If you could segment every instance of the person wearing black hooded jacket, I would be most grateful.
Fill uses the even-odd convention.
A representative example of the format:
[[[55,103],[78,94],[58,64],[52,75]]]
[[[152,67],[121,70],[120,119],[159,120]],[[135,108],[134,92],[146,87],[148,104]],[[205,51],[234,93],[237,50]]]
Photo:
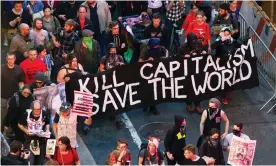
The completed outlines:
[[[18,127],[18,122],[26,111],[26,109],[30,109],[31,104],[34,100],[34,98],[31,93],[30,87],[28,85],[24,85],[23,89],[14,94],[10,99],[8,105],[8,113],[4,121],[4,128],[7,136],[8,135],[9,135],[8,131],[9,127],[11,127],[15,135],[15,140],[17,140],[21,142],[23,142],[25,141],[24,134]]]
[[[205,47],[203,47],[201,39],[198,39],[197,35],[193,33],[189,33],[187,36],[187,42],[178,49],[177,56],[180,57],[190,58],[193,56],[202,56],[207,55],[208,49],[207,51]],[[195,111],[201,114],[203,111],[202,107],[200,105],[200,101],[194,101],[195,109]],[[192,101],[188,101],[187,104],[187,111],[191,112],[193,111],[193,107],[192,106],[193,102]]]
[[[184,159],[183,153],[184,155],[184,150],[183,150],[186,145],[186,118],[182,116],[178,115],[176,115],[175,118],[175,123],[173,127],[167,132],[164,142],[166,155],[168,165],[174,165],[177,163],[181,165]]]

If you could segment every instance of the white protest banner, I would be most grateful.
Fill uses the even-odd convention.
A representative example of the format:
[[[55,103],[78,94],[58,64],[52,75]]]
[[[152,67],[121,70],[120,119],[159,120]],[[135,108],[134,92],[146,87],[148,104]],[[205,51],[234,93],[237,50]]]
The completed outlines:
[[[256,140],[246,140],[242,138],[235,136],[234,135],[231,143],[229,155],[228,160],[228,164],[233,165],[252,165],[253,162],[256,145]]]
[[[61,99],[58,87],[59,86],[56,85],[52,86],[47,86],[40,88],[34,89],[33,92],[34,95],[37,100],[39,100],[42,105],[43,106],[48,110],[50,111],[52,115],[55,115],[56,111],[58,113],[62,102]]]
[[[57,86],[61,100],[62,102],[66,102],[66,98],[65,87],[65,83],[63,82],[58,84],[57,85]]]
[[[92,112],[93,102],[93,95],[90,93],[82,92],[78,91],[74,91],[74,100],[72,112],[73,112],[80,116],[88,116],[88,113],[91,112]]]
[[[47,141],[46,150],[46,154],[50,155],[54,155],[56,146],[56,140],[54,139],[48,139]]]

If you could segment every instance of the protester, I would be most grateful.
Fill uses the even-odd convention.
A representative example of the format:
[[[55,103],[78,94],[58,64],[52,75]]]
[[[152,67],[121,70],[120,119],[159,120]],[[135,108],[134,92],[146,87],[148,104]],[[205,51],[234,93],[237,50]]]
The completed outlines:
[[[31,84],[34,80],[35,82],[35,77],[36,73],[41,72],[45,73],[47,70],[47,68],[43,61],[42,61],[39,59],[37,59],[37,50],[33,48],[30,48],[28,52],[28,59],[27,59],[20,63],[20,67],[21,67],[25,75],[25,78],[24,83],[27,84]]]
[[[147,9],[147,2],[145,1],[122,1],[122,15],[123,17],[126,16],[138,15],[142,12],[145,12]]]
[[[34,98],[31,92],[31,90],[29,86],[25,84],[21,91],[16,92],[9,100],[8,105],[8,113],[4,121],[4,126],[5,132],[7,137],[9,137],[9,128],[10,126],[15,136],[15,138],[14,139],[22,142],[23,144],[25,140],[24,135],[24,134],[18,127],[18,122],[24,114],[25,114],[26,110],[30,108],[31,104],[34,100]]]
[[[34,41],[34,47],[36,47],[40,45],[47,46],[49,45],[49,35],[47,31],[43,29],[43,22],[42,18],[36,18],[35,20],[34,18],[33,25],[33,29],[31,30],[30,31],[29,39],[33,41]]]
[[[183,150],[184,151],[184,155],[185,159],[184,159],[182,164],[180,165],[207,165],[207,163],[203,160],[205,159],[203,159],[196,154],[196,149],[194,145],[188,144],[190,145],[186,145]]]
[[[16,35],[18,26],[23,23],[28,24],[26,25],[31,26],[32,22],[32,17],[29,13],[28,9],[24,8],[23,9],[22,3],[24,2],[20,1],[14,1],[14,6],[12,10],[8,11],[6,15],[8,24],[8,41],[10,42],[15,35]]]
[[[108,52],[107,55],[102,57],[100,61],[100,65],[99,70],[101,72],[111,69],[116,66],[121,65],[119,66],[124,65],[124,61],[122,56],[117,54],[117,45],[114,43],[109,43],[107,47]],[[116,114],[115,120],[115,124],[118,130],[119,128],[120,130],[121,122],[121,113],[117,113],[116,111],[115,115]],[[112,118],[114,118],[114,115],[112,115]]]
[[[75,72],[84,72],[82,65],[78,63],[78,61],[74,53],[70,53],[72,54],[69,54],[67,60],[68,62],[69,63],[61,67],[59,73],[58,71],[57,81],[58,83],[65,82],[69,81],[69,77],[65,77],[67,74]]]
[[[77,42],[75,46],[74,52],[76,55],[78,62],[83,66],[84,70],[85,71],[89,73],[94,74],[98,72],[101,56],[101,51],[99,43],[94,39],[93,38],[93,32],[87,29],[84,29],[82,32],[82,39]]]
[[[221,136],[222,140],[228,134],[229,126],[229,121],[224,111],[220,109],[220,106],[221,104],[219,100],[215,98],[213,98],[209,100],[209,108],[205,110],[204,111],[201,117],[200,128],[200,134],[206,136],[208,136],[211,129],[214,128],[218,129],[220,132],[221,117],[225,122],[225,131]]]
[[[64,27],[66,20],[73,19],[77,16],[77,14],[79,7],[81,4],[81,2],[80,1],[70,0],[68,1],[62,1],[59,3],[54,11],[54,16],[57,17],[62,27],[63,25]]]
[[[103,57],[106,53],[106,31],[108,28],[111,21],[111,15],[107,2],[104,1],[88,0],[81,4],[87,7],[87,15],[88,19],[93,20],[93,25],[94,39],[98,41],[100,44],[101,50],[101,54]]]
[[[186,31],[186,36],[190,33],[192,32],[196,34],[198,38],[202,39],[202,43],[203,47],[208,48],[208,52],[210,55],[211,51],[211,35],[210,26],[203,20],[204,14],[203,12],[197,12],[196,15],[196,21],[189,24],[189,25]]]
[[[30,156],[30,153],[28,151],[24,151],[23,144],[21,142],[17,141],[12,141],[12,143],[10,145],[10,153],[6,156],[1,156],[1,165],[28,165],[28,160]]]
[[[225,4],[221,4],[219,8],[219,14],[215,19],[213,24],[216,25],[222,25],[226,26],[231,25],[234,32],[232,33],[232,37],[236,39],[240,36],[238,36],[239,34],[239,27],[238,22],[235,17],[232,16],[229,12],[229,4],[223,3]]]
[[[164,156],[162,152],[158,149],[160,143],[160,139],[153,137],[149,137],[148,145],[146,149],[141,150],[139,154],[138,164],[139,166],[146,165],[164,165]]]
[[[82,38],[82,31],[85,29],[89,29],[87,30],[93,31],[93,25],[92,21],[87,18],[87,7],[83,5],[81,5],[78,10],[78,18],[77,16],[74,20],[76,23],[76,28],[75,28],[78,33],[79,37]]]
[[[177,55],[178,57],[193,58],[191,57],[196,56],[203,55],[201,56],[207,55],[207,51],[208,51],[205,46],[204,48],[201,41],[197,36],[197,35],[191,32],[187,36],[187,42],[178,49]],[[196,101],[192,102],[190,101],[185,102],[187,103],[186,110],[189,112],[195,111],[199,113],[200,114],[204,111],[200,105],[200,101]],[[195,106],[195,109],[193,109],[193,102]]]
[[[211,157],[215,160],[214,165],[225,165],[224,157],[223,155],[222,146],[220,142],[220,132],[218,129],[214,128],[212,128],[209,135],[203,142],[199,150],[200,157],[205,157],[203,156]],[[209,162],[208,164],[210,164]]]
[[[55,153],[53,159],[53,160],[58,161],[59,165],[80,165],[80,162],[77,151],[75,148],[71,147],[70,140],[67,136],[63,136],[59,138],[57,142],[58,146],[58,148],[56,148]]]
[[[109,156],[108,160],[106,164],[109,165],[119,165],[117,166],[124,165],[131,165],[132,157],[131,153],[128,149],[128,144],[126,140],[121,139],[117,141],[117,149],[113,151],[109,154]]]
[[[43,29],[44,29],[48,32],[50,36],[54,33],[57,32],[55,31],[61,27],[61,26],[58,19],[54,16],[51,13],[51,8],[49,6],[45,6],[47,7],[44,7],[43,12],[44,10],[44,16],[42,17],[43,23]]]
[[[68,56],[68,54],[73,52],[75,45],[75,43],[79,40],[79,36],[78,35],[75,31],[74,29],[75,27],[75,21],[72,19],[67,19],[65,23],[64,28],[61,28],[56,31],[57,32],[53,34],[52,39],[55,46],[56,52],[55,50],[56,53],[54,57],[55,60],[54,63],[55,66],[52,74],[52,78],[54,78],[56,77],[58,72],[62,66],[66,63]]]
[[[3,64],[1,67],[1,126],[3,126],[4,118],[6,117],[8,109],[7,111],[8,98],[9,99],[15,93],[24,86],[24,75],[23,71],[19,66],[15,64],[16,58],[15,54],[13,53],[7,53],[6,58],[7,64]]]
[[[41,88],[47,86],[54,86],[55,84],[50,81],[52,80],[47,79],[47,78],[43,72],[39,72],[37,73],[36,73],[35,77],[35,81],[31,83],[31,91],[33,92],[34,89]]]
[[[44,137],[40,135],[42,130],[43,131],[47,132],[45,133],[50,133],[48,114],[42,109],[42,106],[38,100],[36,100],[32,102],[31,107],[32,111],[27,111],[18,122],[18,126],[25,134],[25,136],[26,140],[24,144],[26,149],[30,150],[30,165],[32,165],[36,164],[40,165],[44,164],[46,160],[45,156],[46,152],[46,141]]]
[[[37,47],[38,56],[38,60],[39,58],[42,62],[43,61],[47,68],[47,70],[45,74],[49,81],[51,78],[51,72],[54,65],[52,57],[50,54],[47,54],[47,50],[45,46],[41,45]]]
[[[14,62],[18,65],[27,58],[28,58],[28,52],[30,45],[29,46],[30,42],[29,38],[30,29],[28,24],[22,23],[19,27],[19,34],[17,34],[13,39],[12,37],[11,43],[9,48],[9,52],[17,54],[16,55],[16,62]]]
[[[107,48],[108,52],[106,56],[102,57],[100,63],[100,70],[101,72],[107,70],[108,70],[118,65],[123,65],[124,63],[123,57],[121,55],[117,54],[117,45],[114,43],[109,43]]]
[[[195,4],[197,3],[192,3],[191,6],[191,10],[187,16],[186,17],[184,22],[183,23],[182,27],[181,34],[185,31],[186,31],[190,23],[192,23],[196,21],[196,14],[198,11],[199,10],[197,5]]]
[[[161,0],[155,0],[151,1],[153,0],[148,0],[148,4],[147,8],[148,6],[147,12],[148,14],[153,16],[156,12],[157,13],[164,15],[163,12],[164,14],[163,4]]]
[[[43,12],[44,4],[40,1],[42,0],[25,0],[23,4],[23,6],[29,10],[29,14],[33,17],[33,19],[37,18],[41,18],[43,16]]]
[[[78,147],[77,140],[77,114],[72,112],[72,107],[70,103],[62,103],[62,104],[59,111],[61,113],[55,115],[53,122],[53,132],[55,136],[56,140],[64,136],[66,136],[70,139],[71,145],[71,147],[76,148]],[[84,122],[87,126],[90,126],[92,123],[92,113],[90,112]],[[83,128],[86,130],[89,128]]]
[[[183,155],[184,152],[183,149],[186,145],[186,118],[182,116],[176,115],[175,118],[175,123],[173,127],[167,132],[164,142],[166,154],[167,162],[168,165],[175,165],[177,162],[180,166],[184,158]]]
[[[162,46],[160,46],[160,39],[158,38],[151,38],[148,43],[148,47],[146,47],[141,51],[139,59],[139,62],[150,61],[154,61],[152,60],[164,58],[168,56],[168,52],[166,48]],[[144,108],[144,112],[148,112],[148,111],[155,115],[159,115],[160,113],[157,109],[155,105],[151,105],[150,107]]]
[[[242,133],[243,125],[243,123],[235,123],[233,126],[233,132],[226,135],[225,139],[224,140],[223,146],[223,150],[228,151],[230,151],[230,148],[232,140],[234,135],[238,137],[242,138],[246,140],[250,140],[249,136],[245,135],[247,134]]]
[[[229,15],[230,13],[233,17],[234,18],[238,21],[239,19],[239,13],[240,9],[238,7],[238,0],[232,0],[234,1],[229,1],[230,4],[229,9]]]
[[[215,98],[213,98],[209,100],[209,104],[208,109],[204,110],[204,111],[202,114],[200,124],[200,136],[197,142],[197,147],[199,148],[205,137],[209,136],[210,130],[213,128],[215,128],[219,130],[220,132],[221,118],[225,121],[225,132],[221,135],[221,139],[224,139],[227,134],[228,134],[229,126],[229,121],[224,111],[220,109],[220,106],[221,104],[219,100]]]
[[[127,51],[127,47],[128,47],[126,42],[126,38],[120,31],[119,22],[117,21],[112,21],[109,26],[110,30],[110,31],[107,35],[107,41],[108,45],[110,43],[115,43],[117,47],[117,53],[120,55],[125,55],[123,54]]]
[[[168,39],[167,41],[168,36],[168,32],[166,27],[164,23],[161,22],[161,17],[159,13],[154,13],[152,16],[152,24],[151,24],[147,27],[146,28],[144,32],[145,33],[145,37],[146,39],[155,38],[159,38],[160,40],[160,44],[166,48],[168,48]],[[157,0],[156,2],[158,2]]]

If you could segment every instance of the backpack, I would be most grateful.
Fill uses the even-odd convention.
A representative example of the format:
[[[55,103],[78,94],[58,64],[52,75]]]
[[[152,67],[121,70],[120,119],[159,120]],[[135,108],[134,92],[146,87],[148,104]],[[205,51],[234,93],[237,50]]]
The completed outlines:
[[[140,149],[138,155],[138,160],[139,162],[139,158],[141,151],[145,149],[145,151],[143,155],[145,156],[143,156],[143,160],[142,164],[144,165],[144,160],[147,156],[148,152],[147,147],[148,147],[148,143],[142,143],[140,147]],[[157,155],[161,155],[165,156],[165,154],[161,151],[159,149]],[[159,166],[160,164],[160,159],[158,162]]]
[[[16,107],[19,107],[19,96],[17,91],[15,94],[14,92],[14,95],[8,99],[7,105],[7,109],[9,109],[9,105],[10,101],[12,98],[13,97],[15,97],[16,103]],[[30,94],[33,98],[34,100],[35,98],[32,93]],[[22,91],[18,92],[21,93],[21,92]]]
[[[19,107],[19,96],[17,91],[15,94],[14,92],[14,95],[8,99],[7,105],[7,109],[9,109],[9,104],[12,98],[15,97],[16,103],[16,107]]]
[[[147,151],[148,143],[142,143],[140,147],[140,149],[138,155],[138,160],[139,162],[139,158],[141,151],[145,149],[146,150],[144,154],[143,159],[147,158],[146,157],[147,153],[146,154]],[[143,161],[142,163],[144,164],[144,160]]]

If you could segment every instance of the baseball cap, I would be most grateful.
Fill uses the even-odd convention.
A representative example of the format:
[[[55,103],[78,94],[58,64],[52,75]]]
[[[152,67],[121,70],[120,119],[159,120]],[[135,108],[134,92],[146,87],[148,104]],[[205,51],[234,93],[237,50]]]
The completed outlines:
[[[69,109],[71,109],[71,107],[72,107],[70,103],[66,102],[64,103],[62,103],[60,107],[60,111],[59,109],[60,112],[65,112]]]

